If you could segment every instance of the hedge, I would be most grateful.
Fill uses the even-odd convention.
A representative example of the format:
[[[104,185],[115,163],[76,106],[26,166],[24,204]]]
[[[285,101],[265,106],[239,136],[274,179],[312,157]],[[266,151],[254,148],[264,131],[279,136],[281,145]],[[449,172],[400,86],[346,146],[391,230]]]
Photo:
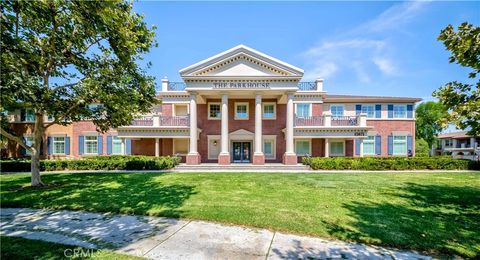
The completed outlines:
[[[334,158],[314,157],[304,157],[302,160],[303,164],[310,166],[313,170],[480,170],[480,162],[476,161],[455,159],[448,157],[415,157],[411,158],[399,157],[375,158],[376,157],[353,158],[338,157]]]
[[[77,170],[160,170],[171,169],[180,163],[180,157],[172,157],[168,156],[164,157],[138,156],[96,156],[82,159],[66,160],[40,160],[40,169],[43,171]],[[29,172],[31,168],[29,160],[1,160],[1,172]]]

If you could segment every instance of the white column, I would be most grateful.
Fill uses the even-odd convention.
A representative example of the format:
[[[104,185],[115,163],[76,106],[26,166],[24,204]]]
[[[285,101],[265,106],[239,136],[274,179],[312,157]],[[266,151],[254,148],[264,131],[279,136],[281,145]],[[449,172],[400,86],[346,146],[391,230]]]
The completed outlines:
[[[254,154],[257,155],[263,155],[262,142],[262,94],[257,93],[255,99],[255,149]]]
[[[159,138],[155,138],[155,156],[158,157],[159,157],[160,151],[159,152],[160,146],[160,142]]]
[[[295,154],[294,151],[294,135],[293,131],[294,131],[293,125],[294,121],[294,107],[293,100],[294,94],[292,93],[288,93],[287,96],[287,107],[286,111],[287,115],[286,120],[286,154]]]
[[[329,139],[325,139],[325,157],[329,157],[329,151],[330,141]]]
[[[164,77],[161,81],[161,88],[162,92],[167,92],[168,90],[169,81],[167,77]]]
[[[359,156],[362,157],[364,156],[364,146],[363,139],[357,139],[360,143],[360,147]]]
[[[193,92],[190,95],[190,137],[189,150],[189,154],[197,154],[197,125],[197,104],[196,102],[197,94]]]
[[[121,138],[121,153],[122,155],[126,155],[126,149],[125,138]]]
[[[226,94],[222,94],[221,115],[221,154],[229,154],[228,145],[228,95]]]
[[[476,148],[476,139],[473,137],[471,137],[470,140],[470,147],[472,148]]]

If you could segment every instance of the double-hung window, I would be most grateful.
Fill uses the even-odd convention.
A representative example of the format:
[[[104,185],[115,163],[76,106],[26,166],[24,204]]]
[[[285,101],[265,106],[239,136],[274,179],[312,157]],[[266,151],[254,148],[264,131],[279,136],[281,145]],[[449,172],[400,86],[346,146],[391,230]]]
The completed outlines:
[[[85,154],[98,154],[98,137],[96,136],[85,136]]]
[[[33,144],[33,137],[31,136],[24,136],[24,140],[26,145],[31,147]],[[29,150],[25,149],[25,155],[31,155],[31,152]]]
[[[406,105],[393,105],[393,118],[407,118],[407,109]]]
[[[330,107],[331,113],[333,118],[343,117],[344,115],[344,106],[342,105],[331,105]]]
[[[221,117],[221,104],[219,103],[209,103],[208,106],[208,119],[220,119]]]
[[[308,140],[297,140],[295,143],[295,153],[299,156],[307,156],[311,155],[311,142]]]
[[[248,120],[249,116],[249,110],[248,108],[249,104],[247,103],[235,103],[235,119],[238,120]]]
[[[296,106],[296,116],[300,118],[306,118],[311,116],[311,104],[307,103],[297,103]]]
[[[112,154],[121,154],[122,152],[122,139],[117,136],[113,136],[112,139]]]
[[[275,103],[263,103],[262,107],[263,113],[263,119],[275,119],[276,117],[276,108]]]
[[[407,153],[407,137],[405,136],[394,136],[393,139],[393,155],[406,155]]]
[[[275,140],[273,139],[265,139],[263,145],[263,150],[265,157],[265,158],[270,159],[275,159]]]
[[[53,137],[53,154],[61,154],[61,155],[65,154],[65,137],[63,136],[59,137]]]
[[[364,155],[375,155],[375,136],[367,136],[367,138],[363,140],[363,149]]]
[[[362,105],[362,110],[361,112],[366,114],[367,116],[367,118],[375,118],[375,105]]]
[[[26,110],[22,110],[21,115],[21,121],[28,122],[35,122],[35,114],[33,110],[31,109],[24,109]]]
[[[345,156],[345,142],[341,141],[333,141],[331,142],[330,143],[330,155],[333,156]]]

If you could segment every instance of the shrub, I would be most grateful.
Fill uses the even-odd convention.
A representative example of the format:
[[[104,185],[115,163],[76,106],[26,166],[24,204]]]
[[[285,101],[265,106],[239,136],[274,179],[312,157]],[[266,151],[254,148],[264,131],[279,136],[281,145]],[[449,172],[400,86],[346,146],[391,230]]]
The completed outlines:
[[[78,170],[161,170],[170,169],[179,164],[181,159],[178,157],[173,157],[169,156],[163,157],[141,156],[130,156],[115,155],[111,156],[97,156],[74,160],[42,160],[39,165],[42,171]],[[30,172],[30,161],[26,160],[1,160],[1,172]]]
[[[415,157],[411,158],[401,157],[395,157],[377,158],[373,157],[355,158],[350,158],[340,157],[334,158],[312,157],[306,157],[301,161],[315,170],[480,170],[480,162],[476,161],[455,159],[448,157]]]

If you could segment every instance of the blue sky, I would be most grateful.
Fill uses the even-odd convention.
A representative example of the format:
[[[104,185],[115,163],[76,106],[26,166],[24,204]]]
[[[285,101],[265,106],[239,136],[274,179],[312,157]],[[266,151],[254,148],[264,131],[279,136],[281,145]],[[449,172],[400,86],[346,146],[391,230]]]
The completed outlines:
[[[135,11],[144,14],[148,24],[157,26],[156,35],[159,46],[151,51],[145,58],[154,64],[148,72],[156,77],[158,84],[165,75],[172,81],[181,81],[178,70],[242,43],[305,70],[304,81],[325,78],[325,89],[328,93],[408,96],[431,99],[431,93],[441,85],[452,80],[467,81],[468,70],[457,65],[448,63],[448,53],[441,42],[436,40],[441,29],[450,24],[456,26],[465,21],[480,25],[480,2],[474,2],[134,2]]]

